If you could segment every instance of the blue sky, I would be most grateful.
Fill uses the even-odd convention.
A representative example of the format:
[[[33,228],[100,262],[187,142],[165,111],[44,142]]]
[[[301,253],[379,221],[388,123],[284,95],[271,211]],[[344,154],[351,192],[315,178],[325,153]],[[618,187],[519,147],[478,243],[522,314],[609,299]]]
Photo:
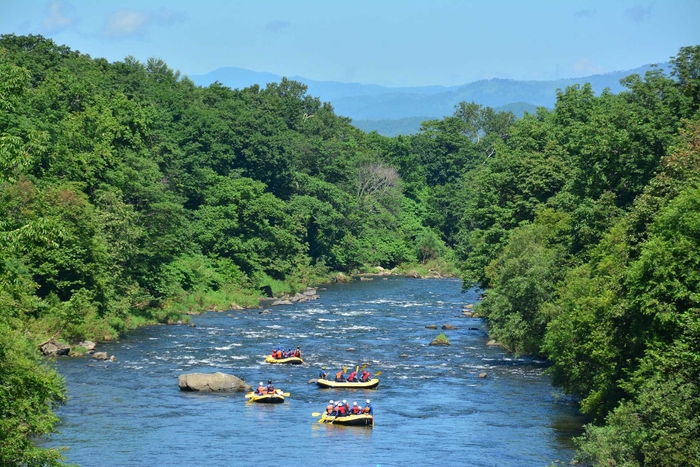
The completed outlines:
[[[660,0],[640,3],[626,0],[530,1],[502,0],[385,0],[267,0],[235,1],[131,0],[117,1],[83,0],[59,1],[32,0],[0,0],[0,34],[40,34],[87,54],[117,62],[130,54],[142,61],[156,56],[184,74],[203,74],[217,68],[230,66],[314,79],[401,86],[462,84],[485,78],[546,79],[580,76],[634,68],[646,64],[666,61],[683,46],[700,44],[700,0]]]

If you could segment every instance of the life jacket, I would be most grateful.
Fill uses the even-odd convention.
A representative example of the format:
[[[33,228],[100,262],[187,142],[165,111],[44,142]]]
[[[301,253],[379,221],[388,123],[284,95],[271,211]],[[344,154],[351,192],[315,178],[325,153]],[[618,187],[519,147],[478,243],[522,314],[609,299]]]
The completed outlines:
[[[274,386],[270,385],[268,385],[267,388],[267,393],[269,394],[273,394],[275,393],[275,389]]]
[[[347,380],[352,382],[356,380],[356,376],[357,376],[356,372],[353,371],[349,376]]]
[[[336,375],[336,380],[342,380],[343,378],[343,374],[345,374],[341,371],[339,371]]]
[[[265,394],[266,390],[265,387],[261,386],[260,385],[257,389],[257,393],[260,394]]]
[[[369,414],[370,412],[370,408],[369,406],[365,406],[362,411],[364,413]]]
[[[370,375],[371,376],[369,372],[365,370],[362,374],[361,379],[362,381],[366,381],[370,379]]]
[[[326,408],[326,412],[330,414],[333,410],[333,406],[332,404],[328,404]]]
[[[278,350],[276,356],[277,360],[278,359],[284,358],[282,356],[282,351],[280,350]]]
[[[360,413],[360,409],[359,406],[355,406],[357,405],[353,406],[352,411],[353,414],[358,414]]]
[[[338,408],[338,411],[339,415],[345,415],[346,413],[346,408],[345,406],[341,404]]]

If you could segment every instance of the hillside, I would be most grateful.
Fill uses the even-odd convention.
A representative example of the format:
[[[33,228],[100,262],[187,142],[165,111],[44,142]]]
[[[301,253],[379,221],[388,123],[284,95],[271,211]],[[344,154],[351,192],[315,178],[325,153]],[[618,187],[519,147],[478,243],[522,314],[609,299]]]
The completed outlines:
[[[420,119],[437,118],[452,114],[455,105],[462,101],[473,101],[484,106],[513,110],[518,116],[539,106],[551,108],[555,103],[557,90],[578,84],[590,83],[597,94],[608,88],[614,93],[622,92],[621,79],[632,74],[643,74],[653,68],[650,64],[632,70],[620,71],[583,77],[548,81],[525,81],[502,79],[482,80],[458,86],[388,87],[384,86],[330,81],[317,81],[297,76],[289,78],[307,85],[309,94],[332,103],[337,114],[351,117],[358,127],[366,131],[375,130],[386,136],[415,133],[420,127]],[[218,69],[204,75],[189,76],[198,85],[207,86],[216,81],[232,88],[242,88],[257,84],[262,86],[271,82],[278,82],[283,78],[275,74],[228,67]],[[667,69],[669,64],[659,64],[661,68]]]

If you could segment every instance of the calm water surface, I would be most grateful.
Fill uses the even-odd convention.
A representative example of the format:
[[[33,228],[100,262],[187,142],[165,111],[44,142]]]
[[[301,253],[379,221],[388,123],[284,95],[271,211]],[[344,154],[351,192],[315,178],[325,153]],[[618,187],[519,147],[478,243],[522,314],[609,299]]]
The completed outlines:
[[[320,300],[289,306],[274,307],[269,314],[253,310],[207,313],[192,318],[196,326],[154,326],[134,331],[120,341],[101,345],[99,349],[117,357],[118,362],[98,362],[85,358],[57,360],[57,369],[68,379],[69,403],[58,411],[63,421],[49,445],[68,447],[67,460],[86,466],[279,466],[301,466],[336,461],[357,466],[443,465],[543,467],[556,460],[567,461],[574,455],[570,439],[582,425],[573,404],[560,395],[544,374],[544,362],[510,356],[499,348],[489,347],[483,320],[462,317],[462,305],[477,301],[476,292],[461,293],[458,280],[419,280],[393,277],[333,285],[319,290]],[[177,377],[184,372],[218,372],[234,373],[251,384],[272,379],[276,387],[292,393],[283,405],[248,404],[242,394],[197,394],[178,391]],[[375,410],[375,428],[319,425],[310,413],[322,411],[330,398],[361,402],[370,397]],[[379,388],[372,390],[320,389],[307,381],[316,377],[322,365],[332,372],[366,363],[372,372],[382,371]],[[268,365],[263,360],[273,346],[302,347],[306,366]],[[427,345],[442,330],[425,329],[429,325],[455,324],[458,330],[444,331],[453,345],[449,347]],[[477,378],[480,372],[488,372],[488,379]]]

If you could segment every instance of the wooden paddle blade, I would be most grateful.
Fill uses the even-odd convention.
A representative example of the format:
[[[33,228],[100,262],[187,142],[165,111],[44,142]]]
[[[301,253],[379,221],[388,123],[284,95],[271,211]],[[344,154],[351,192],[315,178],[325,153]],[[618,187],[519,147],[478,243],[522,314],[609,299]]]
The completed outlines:
[[[378,376],[382,374],[382,371],[377,371],[379,372],[375,373],[375,376]]]
[[[347,366],[344,366],[343,368],[343,372],[346,373],[347,373]]]
[[[278,393],[281,395],[285,397],[289,397],[291,394],[289,392],[285,392],[283,393]]]
[[[355,373],[357,373],[359,369],[359,365],[357,366],[356,367]]]
[[[314,412],[310,415],[312,415],[312,417],[318,417],[322,415],[322,413],[318,412]]]

